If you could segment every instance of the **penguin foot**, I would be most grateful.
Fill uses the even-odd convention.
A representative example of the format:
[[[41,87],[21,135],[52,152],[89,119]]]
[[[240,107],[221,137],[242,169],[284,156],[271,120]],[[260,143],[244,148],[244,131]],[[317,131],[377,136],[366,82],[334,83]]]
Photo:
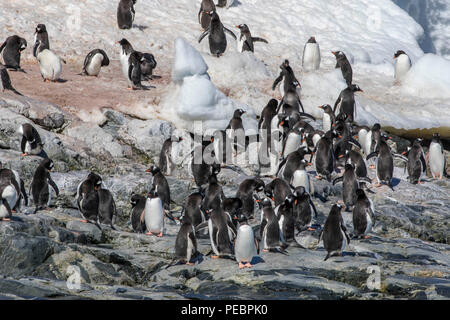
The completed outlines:
[[[28,153],[24,153],[20,155],[23,157],[28,156]]]
[[[163,233],[161,232],[156,236],[159,237],[163,237]]]
[[[4,218],[0,221],[5,221],[8,222],[12,220],[9,218]]]
[[[196,264],[191,262],[186,262],[186,265],[193,266]]]
[[[246,267],[246,265],[241,262],[239,262],[239,269],[242,269]]]
[[[252,268],[252,264],[249,262],[248,261],[245,265],[245,267],[250,268]]]
[[[372,238],[368,235],[367,235],[362,238],[366,239],[368,239]]]
[[[153,233],[151,232],[147,232],[146,235],[153,235]]]
[[[88,220],[81,220],[81,222],[86,223],[88,223]]]
[[[215,255],[212,255],[211,258],[214,259],[219,259],[219,256]]]
[[[318,180],[322,180],[322,177],[321,177],[317,175],[314,177]]]
[[[268,249],[264,249],[262,250],[264,253],[268,253],[270,251]]]
[[[307,231],[315,231],[316,229],[309,227],[308,226]]]
[[[382,185],[383,184],[379,183],[377,184],[376,185],[377,189],[378,188],[382,186]]]
[[[368,167],[371,169],[375,169],[375,164],[374,166],[373,164]]]

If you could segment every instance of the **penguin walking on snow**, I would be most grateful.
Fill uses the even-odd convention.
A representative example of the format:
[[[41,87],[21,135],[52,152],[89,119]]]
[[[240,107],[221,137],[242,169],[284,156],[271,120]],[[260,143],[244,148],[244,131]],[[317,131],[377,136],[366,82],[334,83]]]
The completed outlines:
[[[400,50],[399,50],[394,54],[394,59],[396,59],[395,68],[395,79],[398,83],[399,82],[404,79],[404,78],[411,68],[411,61],[409,57],[404,51]]]
[[[200,37],[198,41],[200,43],[204,37],[206,37],[209,33],[209,42],[210,50],[211,54],[220,57],[225,51],[227,46],[227,42],[225,32],[232,36],[236,41],[237,39],[236,35],[230,30],[223,26],[222,22],[220,20],[219,15],[214,10],[210,12],[206,12],[211,16],[211,21],[209,26],[206,30]]]
[[[312,36],[307,42],[304,47],[302,59],[302,65],[304,69],[304,70],[309,71],[314,70],[318,70],[320,66],[321,57],[320,54],[320,48],[314,36]]]
[[[434,133],[430,145],[428,155],[428,161],[433,179],[439,177],[440,181],[444,176],[447,176],[446,169],[446,164],[443,145],[439,133]]]
[[[210,12],[216,11],[216,7],[213,0],[202,0],[200,8],[198,15],[198,19],[200,24],[204,31],[205,30],[209,27],[211,21],[211,17],[209,13]]]
[[[18,132],[22,134],[21,145],[22,156],[33,155],[38,155],[42,152],[43,148],[43,144],[41,140],[40,136],[37,130],[30,124],[24,123],[19,127]]]
[[[346,88],[346,89],[342,90],[338,98],[335,103],[333,111],[334,114],[342,114],[346,115],[346,118],[351,124],[356,116],[356,110],[355,93],[364,91],[357,85],[353,84]]]
[[[324,261],[333,256],[341,256],[346,247],[350,242],[350,238],[349,238],[341,213],[342,206],[334,204],[331,209],[327,219],[319,237],[319,244],[321,240],[323,240],[323,244],[327,254]]]
[[[90,52],[89,52],[84,61],[83,68],[81,75],[96,76],[100,73],[101,67],[106,66],[108,66],[110,62],[108,57],[105,51],[101,49],[95,49]]]
[[[146,229],[146,234],[151,235],[155,234],[159,237],[162,237],[165,231],[165,217],[162,200],[159,196],[157,186],[149,192],[147,196],[146,204],[141,216],[141,221],[145,221]]]
[[[347,87],[350,87],[352,84],[352,79],[353,73],[351,65],[346,56],[342,51],[335,51],[331,54],[335,55],[337,63],[335,68],[340,68],[343,76],[347,84]]]
[[[136,4],[136,0],[120,0],[118,5],[117,14],[117,20],[119,29],[131,29],[133,21],[134,21],[135,13],[134,5]]]
[[[241,24],[236,26],[236,28],[240,29],[241,34],[240,35],[238,43],[238,52],[242,52],[247,51],[254,52],[254,42],[261,42],[268,43],[268,41],[262,38],[258,37],[252,37],[251,33],[248,26],[245,24]]]
[[[139,233],[143,233],[146,231],[146,227],[144,222],[140,219],[143,211],[144,211],[146,203],[146,197],[142,196],[138,194],[132,194],[130,201],[130,202],[132,206],[132,210],[130,215],[131,223],[133,231]]]
[[[239,228],[238,228],[234,246],[235,252],[235,258],[239,265],[239,269],[246,268],[244,267],[251,268],[252,266],[251,262],[253,258],[259,254],[259,244],[256,238],[252,227],[248,224],[247,220],[244,215],[239,222]]]
[[[26,73],[20,66],[21,53],[27,48],[27,42],[24,38],[14,35],[7,38],[4,43],[0,47],[0,52],[2,56],[5,67],[11,69],[15,71],[20,71]]]
[[[0,88],[1,92],[4,92],[5,90],[9,90],[13,92],[18,95],[23,95],[15,89],[12,85],[11,80],[8,73],[7,68],[1,64],[0,65]]]
[[[375,223],[374,211],[374,206],[372,201],[367,197],[363,189],[359,189],[356,191],[357,199],[356,203],[353,209],[353,226],[354,228],[353,235],[358,238],[361,237],[365,238],[369,238],[368,233],[371,232],[373,224]]]
[[[57,198],[59,195],[59,190],[55,182],[52,180],[50,172],[54,167],[53,160],[46,158],[40,163],[35,172],[31,185],[31,192],[35,206],[34,214],[39,210],[50,206],[52,195],[51,186],[55,191]]]
[[[293,87],[297,91],[297,87],[301,88],[300,87],[300,83],[295,76],[294,72],[290,66],[289,61],[286,59],[280,66],[281,71],[280,74],[275,80],[272,86],[272,90],[275,90],[276,86],[280,83],[280,88],[279,88],[281,96],[284,97],[290,88]],[[299,95],[298,91],[297,94]]]

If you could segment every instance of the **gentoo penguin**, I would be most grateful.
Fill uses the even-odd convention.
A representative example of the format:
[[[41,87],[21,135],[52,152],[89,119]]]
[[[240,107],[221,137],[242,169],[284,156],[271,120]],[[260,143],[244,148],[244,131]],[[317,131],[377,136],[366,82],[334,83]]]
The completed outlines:
[[[196,192],[189,195],[186,199],[182,214],[183,220],[184,222],[185,216],[195,228],[202,223],[206,222],[206,217],[205,213],[202,209],[202,202],[204,198],[204,192]]]
[[[97,174],[92,172],[77,186],[77,206],[84,220],[81,221],[93,223],[97,225],[98,216],[99,198],[98,191],[101,187],[102,183],[102,178]]]
[[[236,235],[236,231],[235,227],[225,212],[222,207],[222,200],[224,197],[219,194],[211,202],[208,211],[209,218],[207,222],[199,225],[196,231],[199,231],[203,226],[207,225],[210,237],[211,244],[214,255],[212,258],[216,259],[222,256],[229,256],[233,254],[232,243],[230,237],[230,233]]]
[[[371,144],[371,137],[372,137],[371,133],[369,138],[369,133],[372,130],[368,127],[366,126],[362,126],[354,125],[352,131],[353,129],[352,134],[353,136],[357,135],[358,142],[359,142],[362,147],[363,152],[364,150],[365,155],[371,154],[370,150]],[[370,144],[368,142],[369,139],[370,139]]]
[[[156,79],[162,77],[155,75],[153,75],[153,70],[157,67],[157,63],[153,54],[149,53],[143,53],[139,52],[140,65],[141,71],[141,80],[145,80],[146,81]]]
[[[42,46],[39,40],[37,42],[37,58],[40,68],[40,72],[44,82],[50,81],[54,82],[58,80],[62,72],[62,65],[61,61],[65,62],[51,50],[47,49],[42,50]]]
[[[289,194],[286,198],[282,204],[280,204],[276,211],[277,216],[280,229],[280,238],[285,247],[292,245],[299,247],[303,247],[297,243],[295,239],[295,225],[296,223],[294,213],[294,207],[296,199],[295,194]]]
[[[362,178],[367,177],[367,168],[363,158],[362,157],[360,153],[354,150],[350,150],[350,151],[347,150],[345,157],[345,164],[353,164],[355,167],[355,173],[358,178]],[[362,184],[364,183],[360,182],[362,186]]]
[[[132,194],[130,201],[132,206],[132,210],[130,215],[131,223],[133,231],[134,231],[138,233],[144,233],[146,229],[145,223],[144,223],[140,220],[142,212],[144,211],[146,202],[146,197],[136,194]]]
[[[342,208],[339,204],[334,204],[331,209],[324,226],[319,237],[319,242],[323,239],[323,244],[327,254],[324,261],[333,256],[342,256],[343,251],[347,245],[350,241],[341,213]]]
[[[312,179],[310,179],[309,175],[306,170],[306,166],[308,165],[307,161],[304,159],[302,159],[294,173],[290,182],[290,185],[295,188],[299,187],[303,187],[307,193],[312,194],[314,193],[314,188],[313,184]]]
[[[152,174],[152,177],[149,186],[149,190],[153,190],[157,188],[158,197],[161,199],[163,207],[169,214],[170,208],[170,204],[171,200],[170,193],[170,188],[166,178],[161,171],[157,166],[154,165],[145,171]]]
[[[272,86],[272,90],[275,90],[276,86],[281,82],[280,87],[280,93],[283,98],[291,86],[300,87],[300,83],[295,76],[294,72],[290,66],[289,61],[286,59],[280,66],[281,71],[279,76],[276,78]]]
[[[330,130],[321,138],[317,144],[314,155],[313,160],[314,165],[316,173],[316,178],[321,179],[324,177],[329,181],[331,181],[331,176],[335,168],[336,160],[334,156],[333,143],[333,139],[338,136],[335,130]]]
[[[283,179],[288,183],[291,183],[294,176],[295,171],[299,168],[300,164],[304,159],[306,154],[310,154],[309,150],[305,147],[301,146],[295,151],[289,154],[279,165],[278,169],[277,176]]]
[[[96,76],[100,73],[101,67],[110,65],[109,64],[109,59],[105,51],[101,49],[95,49],[90,52],[89,52],[84,61],[84,63],[81,75]]]
[[[271,140],[272,119],[276,116],[277,112],[276,112],[278,104],[278,101],[275,99],[271,99],[268,103],[264,108],[259,119],[258,126],[259,133],[261,137],[265,140],[270,142]],[[272,146],[269,142],[267,145],[268,149]]]
[[[246,219],[248,218],[246,216],[242,214],[242,208],[243,204],[242,200],[236,197],[232,198],[224,198],[222,202],[222,208],[234,225],[235,225],[236,229],[239,225],[239,220]],[[230,233],[230,239],[234,241],[235,235],[233,233]]]
[[[336,119],[335,120],[335,115],[330,105],[326,104],[328,105],[324,105],[317,107],[324,111],[322,119],[323,126],[322,129],[325,132],[330,131],[335,123]]]
[[[320,130],[314,130],[313,132],[309,133],[305,133],[306,141],[308,147],[310,151],[313,151],[315,147],[316,147],[318,142],[322,137],[325,133],[324,131]]]
[[[209,141],[207,145],[205,140],[201,145],[196,146],[191,153],[192,159],[190,166],[192,174],[194,178],[195,183],[198,188],[202,188],[202,186],[208,183],[208,179],[212,171],[213,170],[220,171],[220,165],[214,163],[212,164],[206,162],[206,156],[214,156],[211,149],[209,145],[210,143]],[[208,153],[208,149],[210,153]]]
[[[364,92],[358,85],[353,84],[346,88],[347,89],[342,90],[338,98],[335,103],[333,110],[334,114],[343,114],[347,116],[346,118],[349,122],[353,122],[356,115],[356,111],[355,92]]]
[[[50,50],[49,40],[48,35],[45,24],[38,24],[35,30],[34,37],[34,39],[33,56],[37,58],[38,52],[46,49]]]
[[[242,119],[241,116],[247,112],[242,109],[236,109],[234,112],[233,116],[228,125],[226,128],[226,132],[228,137],[230,141],[234,141],[233,146],[234,151],[236,156],[238,152],[238,147],[239,143],[241,146],[246,143],[245,142],[245,132]]]
[[[269,183],[265,185],[264,191],[265,195],[273,200],[275,204],[275,206],[278,206],[284,203],[287,197],[292,194],[292,192],[288,183],[282,179],[278,178],[276,178]]]
[[[178,144],[184,139],[181,137],[170,137],[164,141],[160,154],[159,159],[159,167],[162,173],[166,175],[172,175],[173,171],[175,170],[176,166],[175,160],[172,158],[178,154]]]
[[[148,194],[144,210],[141,216],[141,221],[145,221],[146,229],[146,234],[149,235],[157,234],[157,237],[162,237],[165,231],[165,218],[162,199],[158,196],[158,187],[150,190]]]
[[[367,197],[363,189],[356,190],[357,200],[355,205],[353,209],[353,226],[354,230],[353,232],[354,236],[358,238],[361,237],[368,238],[367,234],[372,231],[372,227],[375,221],[374,213],[374,209],[373,202]]]
[[[370,179],[366,177],[358,178],[355,173],[355,165],[347,163],[345,166],[345,170],[343,175],[334,179],[333,181],[333,185],[339,182],[343,182],[343,190],[342,192],[343,196],[343,200],[346,207],[346,211],[350,211],[351,207],[355,204],[357,199],[356,190],[360,188],[359,184],[359,180],[362,180],[366,182],[371,183]]]
[[[343,166],[343,159],[348,151],[352,150],[352,145],[360,149],[361,147],[358,141],[355,140],[351,134],[351,131],[348,123],[341,120],[337,120],[335,127],[335,131],[339,134],[338,139],[335,140],[334,147],[334,155],[337,162],[339,166]]]
[[[0,186],[0,221],[10,221],[12,216],[12,209],[15,205],[18,199],[19,199],[19,195],[16,189],[10,180],[8,181],[1,181]]]
[[[191,259],[197,252],[197,241],[195,235],[195,231],[194,227],[188,217],[184,217],[180,228],[176,238],[175,245],[175,251],[174,260],[178,260],[178,263],[183,263],[189,265],[194,265],[194,263],[191,263]]]
[[[225,32],[229,33],[236,41],[237,39],[234,33],[230,30],[223,26],[222,22],[220,20],[219,16],[216,11],[212,11],[207,13],[211,16],[211,21],[209,26],[206,30],[200,37],[198,41],[200,43],[205,36],[209,34],[209,45],[211,54],[220,57],[225,51],[227,46],[227,42]]]
[[[110,225],[112,229],[115,229],[113,225],[114,216],[118,216],[117,215],[116,205],[113,196],[109,190],[107,189],[100,188],[98,191],[99,202],[98,211],[98,220],[100,224]]]
[[[285,158],[291,153],[297,150],[302,144],[302,143],[306,141],[304,135],[304,130],[303,128],[293,127],[287,134],[284,140],[282,154],[283,158]]]
[[[235,257],[239,265],[239,269],[246,268],[244,267],[251,268],[252,266],[251,262],[253,258],[259,254],[259,244],[256,238],[252,227],[248,224],[247,220],[244,216],[239,222],[239,227],[237,231],[237,234],[234,245]]]
[[[208,184],[205,190],[205,196],[203,200],[202,207],[205,211],[210,209],[213,201],[219,196],[222,200],[223,199],[225,198],[222,187],[218,182],[217,175],[220,171],[220,167],[215,166],[214,165],[211,173],[208,178]]]
[[[376,187],[381,187],[382,184],[386,184],[394,191],[392,184],[393,172],[394,165],[393,162],[393,155],[389,146],[386,142],[387,137],[383,135],[380,137],[380,141],[377,146],[375,151],[366,157],[366,161],[370,160],[373,157],[377,157],[376,162],[376,174],[378,183]],[[402,158],[407,161],[404,157],[398,155],[394,155],[397,157]]]
[[[395,60],[396,58],[395,69],[395,80],[398,82],[402,80],[411,68],[411,61],[409,57],[404,51],[400,50],[395,53],[394,58]]]
[[[315,206],[312,201],[310,193],[306,191],[303,186],[298,186],[300,187],[295,188],[293,195],[295,196],[294,209],[295,225],[299,233],[306,230],[313,231],[316,229],[312,228],[313,214],[314,212],[314,218],[317,218],[317,211]]]
[[[236,196],[236,197],[242,200],[243,205],[242,208],[242,213],[248,218],[252,217],[254,212],[255,205],[255,201],[260,202],[258,195],[258,193],[264,191],[265,184],[263,180],[257,178],[247,179],[240,183]]]
[[[50,173],[54,166],[53,161],[47,158],[40,163],[35,172],[33,178],[31,185],[31,192],[35,206],[34,214],[39,210],[49,206],[52,198],[52,192],[50,186],[54,189],[57,198],[59,194],[59,190],[56,184],[52,179]]]
[[[28,196],[25,190],[24,183],[17,171],[5,168],[2,167],[2,163],[0,161],[0,185],[4,185],[6,186],[10,185],[10,184],[14,186],[16,193],[18,196],[16,201],[11,208],[12,211],[20,212],[21,205],[23,200],[25,205],[28,205]]]
[[[202,0],[200,8],[198,15],[198,19],[200,24],[204,31],[205,30],[209,27],[211,21],[211,17],[209,13],[210,12],[216,11],[216,7],[213,1],[214,0]]]
[[[262,38],[256,37],[252,37],[251,33],[248,26],[245,24],[241,24],[236,26],[236,28],[240,29],[241,34],[240,35],[237,48],[240,53],[244,52],[245,51],[249,51],[254,52],[254,42],[261,42],[268,43],[268,41]]]
[[[41,153],[43,149],[43,144],[41,140],[40,136],[37,130],[30,124],[24,123],[19,127],[18,132],[22,134],[21,145],[22,156],[33,155],[37,155]]]
[[[263,209],[262,210],[261,216],[260,237],[262,241],[263,252],[276,251],[280,250],[283,246],[280,240],[280,230],[277,217],[273,208],[271,200],[266,197],[262,202]]]
[[[430,144],[428,155],[428,160],[430,168],[431,173],[434,179],[439,177],[440,181],[446,175],[446,168],[444,150],[440,137],[440,133],[434,133],[432,140]]]
[[[352,84],[352,76],[353,74],[351,65],[346,56],[343,52],[339,51],[334,51],[333,54],[336,58],[337,63],[336,64],[336,68],[340,68],[342,72],[343,77],[347,83],[347,87],[350,87]]]
[[[234,2],[236,0],[218,0],[217,7],[225,8],[229,8]]]
[[[23,38],[16,35],[14,35],[7,38],[4,43],[0,47],[0,53],[2,54],[3,60],[5,67],[13,70],[18,71],[25,72],[20,66],[21,52],[26,49],[27,45],[27,41]]]
[[[132,24],[134,20],[135,14],[134,4],[136,3],[136,0],[120,0],[118,6],[117,13],[117,17],[118,25],[119,29],[130,29],[132,28]]]
[[[320,48],[314,36],[312,36],[307,42],[304,47],[302,61],[302,65],[304,70],[309,71],[314,70],[318,70],[320,66],[321,57],[320,54]]]
[[[120,60],[124,77],[127,79],[128,89],[134,90],[135,89],[143,89],[141,83],[141,79],[142,75],[140,63],[140,53],[135,51],[132,46],[127,40],[123,38],[118,42],[121,46]]]
[[[381,126],[379,123],[375,123],[372,127],[371,131],[368,135],[367,139],[368,141],[370,136],[370,150],[369,154],[373,152],[377,149],[377,146],[381,139],[382,134],[381,131]]]
[[[4,92],[5,90],[9,90],[13,92],[18,95],[23,95],[15,89],[12,85],[11,80],[8,73],[7,68],[1,64],[0,65],[0,88],[1,92]]]
[[[421,179],[422,175],[426,173],[426,166],[425,155],[423,149],[421,145],[422,139],[417,137],[413,143],[410,149],[407,151],[406,156],[408,157],[407,168],[409,176],[409,181],[413,184],[422,183]]]

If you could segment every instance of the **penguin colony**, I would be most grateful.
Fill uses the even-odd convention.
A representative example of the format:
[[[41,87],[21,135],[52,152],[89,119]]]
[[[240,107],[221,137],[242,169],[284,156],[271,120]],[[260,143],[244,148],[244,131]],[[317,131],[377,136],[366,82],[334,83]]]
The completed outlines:
[[[375,170],[376,186],[386,185],[393,190],[393,158],[404,160],[411,184],[422,183],[428,163],[433,178],[447,178],[444,151],[439,134],[434,134],[428,153],[423,152],[421,139],[416,139],[408,151],[401,154],[393,153],[379,124],[368,127],[355,124],[356,109],[355,94],[363,91],[353,80],[353,70],[350,62],[343,51],[333,51],[336,61],[336,68],[340,69],[347,86],[340,94],[332,108],[328,103],[318,107],[324,111],[322,130],[316,130],[306,121],[315,118],[305,112],[301,100],[301,85],[288,60],[282,61],[280,75],[274,81],[272,90],[279,86],[282,100],[271,99],[259,117],[259,133],[265,132],[268,143],[261,145],[259,152],[265,154],[269,160],[267,173],[242,181],[234,198],[226,198],[218,179],[221,169],[227,166],[224,150],[229,147],[235,156],[246,149],[233,138],[243,133],[243,109],[236,110],[226,129],[192,150],[203,153],[211,143],[216,164],[192,162],[190,167],[198,190],[186,197],[180,217],[173,217],[171,210],[170,188],[165,175],[172,175],[177,168],[171,156],[183,137],[172,137],[163,143],[158,166],[152,165],[147,171],[151,176],[147,195],[130,194],[131,211],[130,218],[133,231],[163,238],[167,218],[180,226],[175,242],[175,257],[168,267],[178,263],[194,264],[199,253],[197,249],[197,237],[206,232],[210,237],[212,258],[231,257],[237,261],[239,268],[251,268],[253,259],[261,250],[286,254],[289,247],[303,248],[295,238],[299,233],[320,230],[319,242],[323,241],[326,252],[325,261],[333,256],[342,255],[351,238],[345,226],[341,213],[343,209],[353,213],[353,238],[368,238],[376,219],[374,206],[367,194],[373,193],[367,167],[371,159],[376,159],[369,167]],[[236,40],[238,52],[254,51],[256,42],[269,43],[265,39],[252,36],[249,26],[241,24],[235,26],[241,31],[238,37],[221,22],[217,8],[229,8],[234,1],[220,1],[216,4],[211,0],[201,0],[198,21],[203,31],[197,42],[208,36],[210,53],[219,58],[227,49],[226,33]],[[36,155],[44,158],[36,169],[30,188],[35,213],[52,206],[52,195],[59,195],[59,188],[52,179],[53,161],[45,157],[44,147],[37,129],[27,122],[20,126],[22,156]],[[117,213],[113,194],[103,187],[103,179],[92,171],[78,186],[76,196],[77,207],[84,222],[113,228]],[[123,75],[128,80],[128,88],[135,90],[147,89],[141,82],[158,78],[152,73],[157,64],[153,54],[136,51],[125,38],[120,40],[120,59]],[[27,191],[18,172],[2,167],[0,162],[0,220],[10,221],[14,212],[20,212],[22,205],[29,206]],[[49,36],[45,24],[36,26],[33,54],[36,58],[44,81],[58,81],[65,61],[50,49]],[[21,52],[27,48],[26,40],[16,35],[7,38],[0,48],[4,64],[0,64],[1,88],[19,94],[11,84],[8,71],[26,72],[20,66]],[[317,212],[314,201],[327,202],[327,187],[322,194],[315,190],[313,179],[326,179],[331,186],[343,182],[342,201],[331,205],[325,225],[316,224]],[[102,67],[108,66],[110,62],[107,53],[101,49],[94,49],[87,54],[80,75],[98,76]],[[306,42],[303,52],[302,67],[306,72],[320,69],[321,51],[314,35]],[[117,22],[120,29],[133,29],[136,0],[120,0],[117,11]],[[412,63],[404,50],[395,52],[395,80],[400,81],[410,69]],[[259,220],[259,232],[249,225],[249,220]],[[233,141],[231,146],[226,146],[222,140],[226,135]],[[315,175],[306,169],[313,165]],[[264,182],[262,178],[270,178],[271,182]]]

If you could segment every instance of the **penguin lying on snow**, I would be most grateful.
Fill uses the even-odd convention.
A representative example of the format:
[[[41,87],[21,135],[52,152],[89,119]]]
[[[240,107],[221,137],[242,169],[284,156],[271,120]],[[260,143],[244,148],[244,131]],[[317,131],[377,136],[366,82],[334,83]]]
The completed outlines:
[[[110,62],[106,52],[100,49],[95,49],[90,52],[89,52],[84,61],[83,69],[81,75],[98,76],[99,72],[100,74],[101,67],[106,66],[108,66]]]
[[[0,52],[2,55],[5,67],[16,71],[26,72],[20,67],[21,52],[27,48],[27,42],[24,38],[14,35],[7,38],[4,43],[0,47]]]

